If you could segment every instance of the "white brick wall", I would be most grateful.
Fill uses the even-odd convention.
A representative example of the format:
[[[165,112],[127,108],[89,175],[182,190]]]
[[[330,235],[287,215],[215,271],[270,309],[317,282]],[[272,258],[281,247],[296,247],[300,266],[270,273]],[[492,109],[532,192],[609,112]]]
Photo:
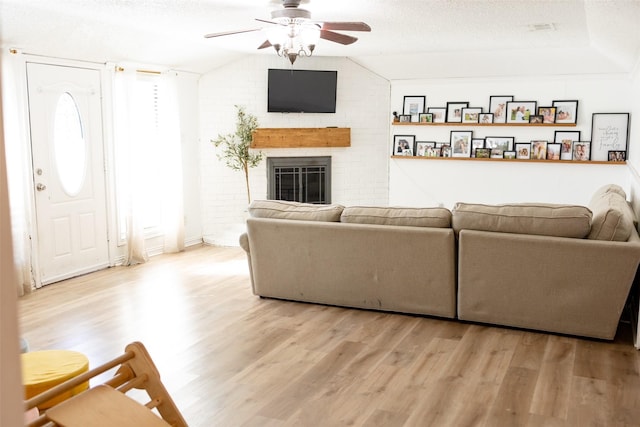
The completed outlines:
[[[314,156],[332,156],[332,202],[347,205],[387,205],[388,191],[390,100],[390,83],[346,58],[321,57],[299,58],[294,69],[338,70],[337,103],[335,114],[297,114],[267,113],[267,68],[290,68],[288,62],[275,56],[253,55],[214,70],[201,77],[199,91],[200,154],[203,234],[205,242],[222,245],[236,245],[239,234],[243,231],[247,205],[243,173],[230,170],[217,158],[215,147],[209,142],[220,134],[232,133],[235,129],[236,111],[233,105],[241,105],[257,117],[261,127],[319,127],[334,126],[351,128],[351,148],[284,149],[263,150],[265,156],[283,157]],[[266,199],[266,160],[250,171],[252,199]]]

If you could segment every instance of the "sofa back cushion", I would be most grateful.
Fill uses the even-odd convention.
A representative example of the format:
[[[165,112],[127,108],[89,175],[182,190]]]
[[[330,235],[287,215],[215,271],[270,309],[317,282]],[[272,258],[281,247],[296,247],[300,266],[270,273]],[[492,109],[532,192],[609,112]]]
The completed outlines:
[[[516,204],[492,205],[457,203],[452,212],[452,225],[456,233],[463,229],[468,229],[498,232],[539,235],[576,238],[584,238],[590,234],[592,213],[587,207],[572,205],[548,204]]]
[[[589,239],[612,241],[627,241],[636,225],[635,216],[632,209],[626,200],[626,193],[618,186],[610,185],[601,188],[595,192],[589,205],[590,208],[593,212],[593,220]]]
[[[340,222],[353,223],[422,227],[445,228],[451,228],[451,212],[445,208],[419,208],[397,207],[369,207],[355,206],[353,207],[345,207],[340,218]]]
[[[313,204],[275,200],[255,200],[250,205],[248,209],[251,216],[258,218],[266,218],[332,222],[339,222],[341,213],[345,207],[335,204]]]

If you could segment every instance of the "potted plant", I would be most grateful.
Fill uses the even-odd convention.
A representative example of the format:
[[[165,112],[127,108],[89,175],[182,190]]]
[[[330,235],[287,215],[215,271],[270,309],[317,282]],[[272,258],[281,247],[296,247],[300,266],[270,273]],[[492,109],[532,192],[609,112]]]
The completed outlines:
[[[258,126],[257,118],[253,115],[245,112],[244,107],[236,105],[237,115],[236,130],[234,134],[218,135],[217,139],[211,141],[217,148],[222,146],[222,152],[217,154],[218,158],[225,161],[226,165],[232,169],[244,172],[248,201],[250,205],[251,199],[249,181],[249,169],[257,166],[263,159],[263,152],[251,152],[250,147],[253,137],[253,132]]]

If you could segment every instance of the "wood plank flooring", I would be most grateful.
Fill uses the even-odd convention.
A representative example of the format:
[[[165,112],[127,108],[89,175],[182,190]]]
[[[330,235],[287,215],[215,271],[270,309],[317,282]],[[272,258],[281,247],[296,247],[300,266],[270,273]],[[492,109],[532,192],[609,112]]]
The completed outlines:
[[[634,349],[629,325],[622,322],[614,342],[584,339],[424,317],[316,305],[258,298],[251,293],[246,260],[242,249],[201,246],[179,254],[154,257],[147,264],[130,267],[116,267],[51,285],[19,300],[21,329],[32,350],[60,348],[85,352],[93,366],[119,355],[130,341],[143,341],[153,358],[168,389],[191,426],[640,426],[640,352]]]

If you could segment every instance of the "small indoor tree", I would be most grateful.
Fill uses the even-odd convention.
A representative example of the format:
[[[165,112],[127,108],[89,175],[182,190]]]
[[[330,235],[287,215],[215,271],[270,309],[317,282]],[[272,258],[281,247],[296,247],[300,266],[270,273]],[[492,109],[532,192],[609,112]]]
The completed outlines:
[[[249,182],[249,169],[257,166],[263,160],[263,154],[260,152],[252,152],[250,147],[253,137],[253,132],[258,126],[257,118],[253,115],[245,112],[244,107],[236,105],[237,115],[236,130],[234,134],[218,135],[217,139],[211,141],[217,148],[222,146],[222,152],[217,154],[219,160],[224,160],[227,166],[234,170],[242,171],[245,176],[248,203],[251,203],[251,198]]]

